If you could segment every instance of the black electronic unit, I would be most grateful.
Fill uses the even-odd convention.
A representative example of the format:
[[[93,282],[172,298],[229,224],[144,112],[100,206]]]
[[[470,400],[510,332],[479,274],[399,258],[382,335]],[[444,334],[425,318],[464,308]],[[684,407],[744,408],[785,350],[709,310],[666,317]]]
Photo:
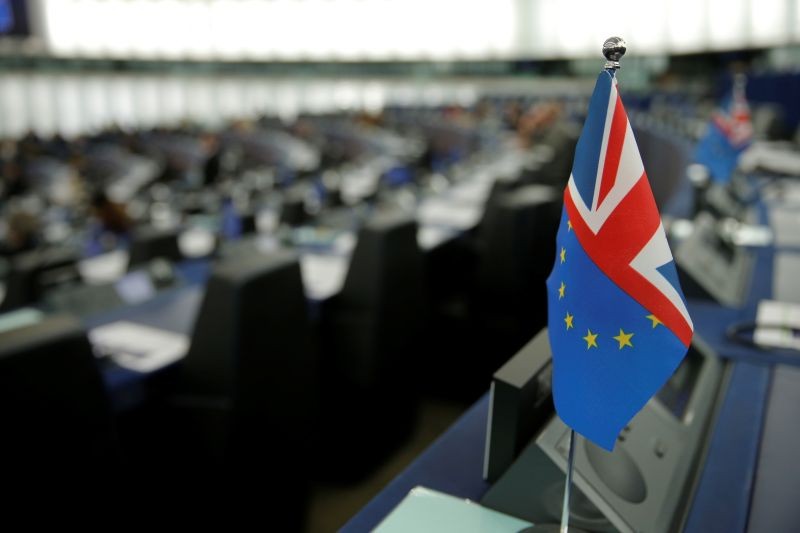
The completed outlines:
[[[162,259],[155,259],[146,264],[140,264],[138,269],[128,272],[116,281],[99,284],[74,283],[61,285],[45,292],[42,299],[42,305],[45,310],[59,313],[64,312],[85,317],[128,305],[135,305],[150,300],[163,290],[178,286],[181,282],[170,263]]]
[[[729,307],[741,307],[749,290],[754,263],[753,253],[744,248],[736,245],[729,239],[722,235],[717,221],[708,213],[701,213],[695,218],[692,233],[676,247],[674,257],[682,289],[686,298],[710,299]]]
[[[55,247],[32,251],[14,257],[11,262],[11,266],[6,283],[7,291],[5,297],[0,305],[0,311],[4,311],[30,305],[38,302],[46,291],[63,284],[73,283],[81,278],[77,266],[79,256],[76,251],[68,248]]]
[[[145,226],[137,229],[134,233],[130,249],[129,269],[133,270],[142,264],[158,258],[174,262],[182,260],[183,256],[179,248],[178,239],[179,233],[178,229],[162,229],[149,226]]]
[[[613,452],[608,452],[580,437],[575,448],[574,484],[570,524],[587,531],[654,532],[678,531],[685,519],[716,411],[725,373],[722,363],[703,341],[695,337],[685,359],[665,385],[621,432]],[[568,446],[569,430],[552,411],[545,417],[548,406],[542,399],[548,392],[550,349],[545,329],[499,371],[494,381],[487,439],[485,477],[497,480],[481,501],[482,505],[538,524],[557,523],[560,519]],[[524,411],[544,423],[532,430],[521,415]],[[501,388],[510,388],[512,393],[498,394]],[[513,443],[500,432],[514,435]],[[521,374],[509,379],[513,371]]]
[[[553,409],[551,390],[552,367],[549,346],[546,336],[540,334],[535,337],[494,374],[490,390],[491,415],[488,422],[487,439],[483,476],[487,481],[494,482],[504,473],[543,425],[552,415]]]

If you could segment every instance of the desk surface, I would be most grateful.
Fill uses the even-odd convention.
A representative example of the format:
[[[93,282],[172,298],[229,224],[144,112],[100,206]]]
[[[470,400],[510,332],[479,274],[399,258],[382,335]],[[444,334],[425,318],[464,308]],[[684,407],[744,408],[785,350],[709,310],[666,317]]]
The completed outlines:
[[[730,382],[710,444],[707,462],[700,480],[685,530],[694,532],[723,531],[743,531],[747,523],[749,505],[758,453],[767,390],[771,371],[768,367],[741,362],[734,364]],[[444,434],[346,524],[341,531],[348,532],[368,531],[375,527],[403,498],[411,488],[420,485],[471,500],[480,500],[490,486],[481,478],[488,411],[488,394],[474,405]],[[730,468],[731,463],[743,468]],[[780,432],[780,426],[773,430]]]

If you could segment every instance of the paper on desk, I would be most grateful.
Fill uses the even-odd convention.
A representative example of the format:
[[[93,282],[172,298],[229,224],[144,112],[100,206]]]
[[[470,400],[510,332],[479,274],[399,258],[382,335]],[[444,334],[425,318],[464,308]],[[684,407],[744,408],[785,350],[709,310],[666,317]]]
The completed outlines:
[[[125,321],[118,321],[89,330],[88,337],[96,353],[103,355],[107,354],[120,366],[140,372],[151,372],[164,367],[184,357],[189,349],[189,336],[136,323]]]
[[[448,191],[448,195],[454,200],[462,203],[482,206],[490,192],[492,183],[490,181],[470,180],[472,181],[457,184]]]
[[[206,229],[199,227],[194,227],[182,232],[178,237],[178,246],[183,256],[187,258],[194,258],[203,257],[211,254],[214,250],[216,243],[216,239],[214,233]]]
[[[123,250],[116,250],[79,261],[78,268],[80,274],[82,278],[87,284],[94,285],[104,284],[113,282],[121,278],[125,273],[128,267],[129,259],[129,255],[127,251]]]
[[[426,200],[419,208],[417,217],[420,225],[436,225],[455,229],[464,230],[472,228],[479,222],[483,210],[482,206],[463,204],[438,198]]]
[[[796,304],[771,300],[762,300],[759,304],[757,314],[757,325],[767,325],[771,327],[756,327],[754,334],[754,340],[756,344],[767,347],[773,347],[788,348],[800,350],[800,338],[794,335],[793,331],[800,330],[800,304]]]
[[[397,533],[406,532],[425,533],[429,532],[444,533],[516,533],[533,524],[484,507],[476,503],[422,487],[415,487],[405,498],[384,520],[374,531],[380,533]]]
[[[300,264],[304,288],[307,297],[317,300],[324,300],[338,293],[342,289],[349,264],[349,257],[338,255],[317,254],[308,253],[301,255]]]
[[[0,333],[36,324],[44,318],[44,313],[35,308],[27,307],[0,314]]]
[[[423,226],[418,229],[417,238],[418,246],[423,250],[430,250],[453,238],[457,233],[455,230],[437,226]]]
[[[357,238],[354,232],[343,232],[334,239],[332,245],[332,252],[337,254],[346,255],[351,254],[357,243]]]

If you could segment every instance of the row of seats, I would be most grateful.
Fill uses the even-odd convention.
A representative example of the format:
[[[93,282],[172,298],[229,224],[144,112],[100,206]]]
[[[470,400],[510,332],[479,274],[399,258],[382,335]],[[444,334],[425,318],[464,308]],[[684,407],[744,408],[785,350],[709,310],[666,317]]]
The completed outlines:
[[[250,511],[282,530],[299,530],[310,478],[350,482],[368,473],[408,436],[415,421],[417,398],[423,392],[452,395],[469,401],[485,389],[492,372],[546,322],[544,284],[554,256],[553,240],[560,213],[560,188],[551,186],[554,174],[539,167],[514,180],[497,182],[489,196],[484,215],[477,228],[423,255],[418,246],[416,222],[409,217],[381,211],[360,229],[342,291],[322,303],[316,320],[310,317],[297,259],[291,252],[252,253],[220,259],[213,268],[192,333],[191,348],[180,366],[163,373],[144,407],[114,418],[82,327],[69,319],[54,319],[14,333],[20,341],[3,343],[2,361],[18,361],[35,380],[41,368],[66,368],[39,387],[47,390],[17,414],[21,433],[32,419],[51,432],[70,425],[84,439],[74,445],[85,450],[103,447],[104,453],[77,455],[68,447],[48,451],[20,445],[12,451],[27,465],[45,470],[66,465],[96,474],[110,484],[123,475],[150,487],[181,491],[213,506],[223,502],[242,511]],[[142,231],[131,246],[131,266],[159,257],[178,260],[175,234]],[[245,486],[285,487],[285,496],[268,501],[265,489],[255,494]],[[25,343],[41,338],[43,359],[37,362],[27,356]],[[41,333],[59,323],[65,332],[50,337]],[[72,340],[71,347],[53,348],[64,336]],[[66,370],[73,367],[93,376],[89,378]],[[11,387],[8,400],[25,392]],[[89,427],[73,426],[74,419],[86,423],[92,417]],[[44,442],[55,438],[30,434]],[[68,458],[81,456],[80,467]],[[87,401],[96,407],[84,410]]]

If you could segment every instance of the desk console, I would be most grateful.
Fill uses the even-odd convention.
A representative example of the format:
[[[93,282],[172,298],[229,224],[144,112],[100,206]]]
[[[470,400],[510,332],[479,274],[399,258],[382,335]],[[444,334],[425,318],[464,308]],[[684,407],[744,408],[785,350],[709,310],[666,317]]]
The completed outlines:
[[[576,443],[570,525],[589,531],[664,532],[679,530],[687,511],[720,393],[724,372],[723,364],[700,339],[696,337],[683,363],[663,387],[620,434],[613,452],[607,452],[579,436]],[[485,506],[537,524],[557,523],[560,519],[568,445],[569,430],[554,413],[550,399],[551,358],[547,333],[544,329],[493,377],[484,477],[495,483],[480,502]],[[538,427],[530,427],[530,420],[538,421]]]

